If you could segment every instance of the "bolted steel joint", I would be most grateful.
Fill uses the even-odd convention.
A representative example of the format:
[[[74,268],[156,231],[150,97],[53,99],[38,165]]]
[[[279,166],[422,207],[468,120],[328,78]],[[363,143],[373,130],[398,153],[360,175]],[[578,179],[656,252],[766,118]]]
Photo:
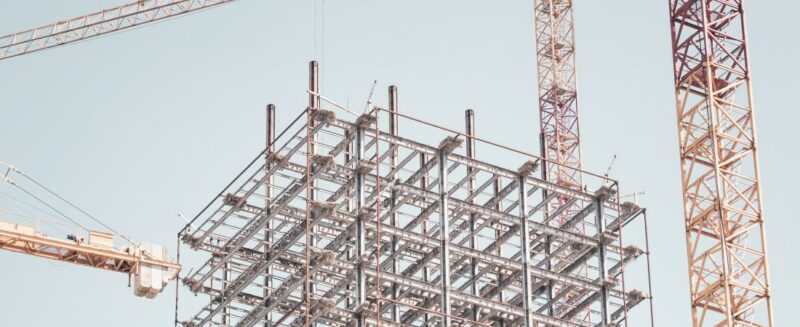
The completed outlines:
[[[459,147],[460,147],[463,142],[464,141],[456,137],[449,136],[440,142],[440,143],[438,147],[440,152],[447,154],[451,153],[453,151]]]
[[[240,197],[235,195],[231,193],[227,193],[224,197],[223,202],[226,205],[234,206],[234,207],[238,208],[247,203],[246,202],[243,197]]]
[[[518,170],[518,173],[523,176],[528,176],[538,170],[539,164],[538,160],[536,161],[528,161],[523,164]]]
[[[322,201],[312,201],[310,204],[310,209],[313,214],[318,217],[323,217],[328,216],[334,212],[335,207],[337,204],[336,202]]]
[[[595,191],[595,195],[599,200],[604,201],[608,200],[609,199],[616,194],[616,190],[613,189],[607,186],[602,186],[597,190]]]
[[[316,121],[328,124],[334,123],[336,121],[336,117],[334,112],[332,111],[320,109],[312,109],[312,119]]]
[[[368,160],[362,159],[357,162],[356,165],[355,169],[357,173],[364,175],[369,173],[373,170],[375,169],[375,164],[372,162]]]
[[[372,125],[376,123],[376,118],[373,116],[369,114],[362,114],[362,115],[358,117],[355,123],[357,127],[364,129],[371,127]]]
[[[319,167],[321,169],[329,169],[335,166],[334,158],[332,156],[326,155],[314,155],[311,159],[312,163],[315,167]]]
[[[641,207],[635,203],[628,201],[626,202],[625,202],[621,205],[622,211],[625,214],[631,214],[637,212],[641,210]]]

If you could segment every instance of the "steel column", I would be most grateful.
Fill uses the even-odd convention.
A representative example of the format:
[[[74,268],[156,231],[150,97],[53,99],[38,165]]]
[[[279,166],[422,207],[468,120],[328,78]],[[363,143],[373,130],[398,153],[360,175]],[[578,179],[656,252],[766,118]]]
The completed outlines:
[[[398,91],[396,86],[392,85],[388,87],[390,119],[389,120],[390,125],[389,128],[391,136],[398,136],[398,118],[397,113],[399,109],[398,100]],[[399,263],[396,255],[399,239],[393,235],[391,243],[391,272],[396,274],[399,270]],[[390,198],[390,208],[392,211],[390,219],[390,224],[394,227],[399,227],[398,214],[394,208],[397,202],[397,191],[392,188]],[[393,183],[396,182],[397,176],[395,169],[398,164],[398,152],[396,147],[391,150],[390,159],[390,165],[392,172],[389,178]],[[399,310],[400,309],[398,303],[391,303],[391,317],[394,322],[399,322],[400,315]],[[393,282],[391,293],[392,299],[396,301],[399,294],[399,286]]]
[[[357,326],[361,327],[365,326],[365,321],[363,313],[363,306],[365,306],[367,286],[366,287],[365,263],[366,231],[363,212],[365,208],[365,173],[363,169],[356,169],[356,199],[355,203],[356,213],[356,234],[355,259],[357,263],[356,294],[355,306],[357,314]],[[364,140],[365,134],[364,127],[359,124],[356,127],[355,151],[356,153],[356,165],[362,165],[364,158]]]
[[[532,319],[531,314],[533,311],[532,303],[533,299],[533,294],[530,267],[531,263],[530,232],[528,221],[527,198],[527,189],[525,179],[525,175],[521,172],[519,179],[519,199],[520,231],[520,248],[522,260],[523,306],[525,312],[524,323],[524,327],[534,327],[535,323]]]
[[[268,104],[266,111],[266,138],[265,161],[264,169],[266,174],[270,168],[270,155],[274,152],[275,146],[275,118],[276,108],[274,104]],[[265,201],[264,206],[266,215],[271,215],[271,205],[274,189],[274,176],[270,175],[267,179],[265,185]],[[273,283],[273,274],[271,266],[266,269],[267,276],[264,277],[264,282],[265,288],[263,294],[264,298],[269,297]],[[267,243],[265,253],[269,252],[274,243],[273,235],[274,223],[270,220],[265,231],[265,239]],[[268,313],[264,327],[271,327],[272,313]]]
[[[441,254],[440,258],[441,270],[441,303],[440,303],[443,315],[442,322],[442,326],[451,326],[451,320],[450,275],[450,264],[449,209],[448,201],[449,199],[448,193],[449,189],[447,183],[447,164],[448,153],[444,150],[440,148],[439,155],[439,175],[439,212],[440,224],[439,229],[441,244]]]

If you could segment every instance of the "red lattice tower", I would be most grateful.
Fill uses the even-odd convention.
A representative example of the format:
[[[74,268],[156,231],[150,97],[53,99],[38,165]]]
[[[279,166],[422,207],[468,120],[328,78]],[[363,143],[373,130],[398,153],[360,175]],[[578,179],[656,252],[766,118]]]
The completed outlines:
[[[540,124],[543,146],[543,155],[548,161],[546,168],[546,178],[559,184],[574,189],[580,189],[582,184],[580,171],[581,165],[576,76],[574,30],[572,7],[572,0],[536,0],[535,11],[537,57],[539,96]]]
[[[753,103],[743,7],[741,0],[670,0],[673,54],[684,207],[689,268],[693,326],[773,326],[772,307],[769,288],[763,208],[760,188]]]
[[[582,188],[580,141],[578,113],[573,9],[572,0],[535,0],[535,20],[540,124],[542,155],[547,161],[544,166],[544,178],[567,188],[578,190]],[[571,197],[559,196],[555,201],[551,202],[548,212],[553,213],[563,206],[568,206],[550,223],[561,228],[580,208],[575,204],[570,205]],[[567,293],[563,298],[562,305],[571,306],[574,297],[572,293]],[[578,273],[585,276],[589,268],[583,265]],[[570,229],[586,229],[582,221]],[[569,250],[559,255],[565,258],[570,256]],[[584,316],[588,319],[592,314],[587,310]],[[557,293],[570,291],[556,289]]]

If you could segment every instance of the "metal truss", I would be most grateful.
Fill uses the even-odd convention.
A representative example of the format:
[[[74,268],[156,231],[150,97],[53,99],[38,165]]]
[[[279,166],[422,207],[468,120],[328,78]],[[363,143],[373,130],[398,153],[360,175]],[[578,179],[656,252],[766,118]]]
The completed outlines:
[[[140,272],[142,264],[161,268],[169,272],[170,280],[174,279],[182,267],[179,265],[163,260],[152,259],[131,248],[127,250],[119,250],[112,247],[103,247],[91,244],[87,244],[77,241],[64,240],[47,236],[35,231],[34,226],[24,226],[0,221],[0,249],[85,266],[136,275]]]
[[[574,28],[572,0],[536,0],[534,9],[536,32],[536,38],[540,123],[542,139],[542,157],[559,164],[545,167],[546,178],[572,188],[580,189],[583,185],[581,179],[580,131],[579,133]]]
[[[743,6],[741,0],[670,0],[670,8],[680,150],[682,165],[682,181],[693,322],[693,326],[773,326],[772,309],[769,286],[762,202],[756,148],[756,135]]]
[[[313,64],[310,106],[272,143],[283,145],[265,150],[178,235],[182,242],[210,257],[182,280],[193,292],[210,295],[210,301],[194,316],[181,323],[186,326],[609,326],[626,322],[627,312],[648,297],[644,292],[625,290],[623,269],[644,252],[622,242],[622,229],[644,212],[635,205],[619,205],[616,182],[599,177],[595,191],[576,190],[537,177],[540,159],[526,154],[511,168],[475,159],[475,140],[520,157],[521,152],[478,139],[470,132],[466,134],[443,129],[397,112],[396,88],[390,88],[390,109],[377,108],[350,121],[322,108],[322,102],[338,106],[317,95]],[[430,128],[440,141],[432,145],[398,135],[397,126],[400,117],[423,128]],[[461,154],[465,139],[472,150]],[[572,199],[562,204],[560,198]]]
[[[541,156],[546,159],[541,175],[544,179],[572,189],[581,190],[584,186],[581,171],[582,164],[580,146],[579,115],[578,111],[573,10],[572,0],[535,0],[534,5],[534,18],[536,29],[536,38],[540,128]],[[555,197],[559,200],[547,208],[549,213],[560,209],[565,211],[554,225],[559,226],[564,224],[566,217],[570,217],[581,209],[570,197],[562,195]],[[570,298],[581,295],[568,288],[562,289],[555,288],[548,291],[547,296],[551,300],[555,297]],[[579,224],[572,226],[573,230],[585,232],[590,226]],[[580,267],[579,271],[586,277],[588,267]],[[604,315],[603,322],[608,323],[609,317]],[[567,251],[563,254],[569,256],[571,252]],[[587,310],[584,315],[592,315]]]
[[[22,55],[37,51],[80,41],[90,38],[153,22],[185,14],[217,5],[235,1],[233,0],[141,0],[135,2],[82,16],[69,19],[24,31],[0,37],[0,60]]]

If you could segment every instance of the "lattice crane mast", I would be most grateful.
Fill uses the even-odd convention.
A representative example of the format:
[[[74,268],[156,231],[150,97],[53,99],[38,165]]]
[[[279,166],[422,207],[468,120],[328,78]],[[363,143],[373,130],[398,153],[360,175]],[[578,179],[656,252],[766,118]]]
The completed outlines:
[[[5,59],[76,42],[138,26],[182,15],[203,9],[235,1],[236,0],[142,0],[89,14],[4,36],[0,38],[0,61]]]
[[[51,237],[39,230],[39,222],[29,225],[0,220],[0,249],[42,258],[128,274],[134,281],[134,295],[153,299],[162,291],[169,281],[175,280],[182,266],[168,261],[166,247],[144,243],[140,244],[130,244],[117,249],[114,244],[114,234],[80,227],[85,233],[77,233],[68,235],[64,238]],[[9,185],[22,191],[62,215],[64,214],[45,202],[12,179],[12,175],[22,176],[40,186],[42,185],[31,179],[16,167],[0,162],[0,166],[6,166],[5,172],[0,178]],[[73,222],[73,219],[63,216]]]
[[[540,133],[541,156],[546,159],[542,171],[544,179],[574,190],[582,190],[580,139],[578,112],[573,9],[572,0],[534,0],[535,35],[537,60],[538,103],[540,118]],[[559,196],[556,200],[550,203],[547,212],[553,213],[563,209],[563,213],[555,221],[558,227],[565,224],[567,219],[576,213],[580,206],[573,202],[571,198],[566,196]],[[567,305],[575,295],[568,289],[551,289],[547,291],[547,301],[560,301]],[[587,267],[581,267],[579,273],[584,276],[588,275]],[[576,224],[575,229],[585,228],[585,225]],[[604,320],[610,319],[604,311]],[[566,258],[569,253],[562,253]],[[551,262],[555,262],[554,258],[550,258]]]
[[[671,27],[683,194],[693,326],[774,326],[768,270],[762,199],[760,186],[753,102],[743,6],[741,0],[669,0]]]
[[[543,156],[548,162],[545,172],[547,179],[573,189],[580,189],[582,184],[581,173],[580,137],[578,119],[577,85],[576,78],[574,29],[572,0],[535,0],[535,18],[539,105],[542,152]]]

